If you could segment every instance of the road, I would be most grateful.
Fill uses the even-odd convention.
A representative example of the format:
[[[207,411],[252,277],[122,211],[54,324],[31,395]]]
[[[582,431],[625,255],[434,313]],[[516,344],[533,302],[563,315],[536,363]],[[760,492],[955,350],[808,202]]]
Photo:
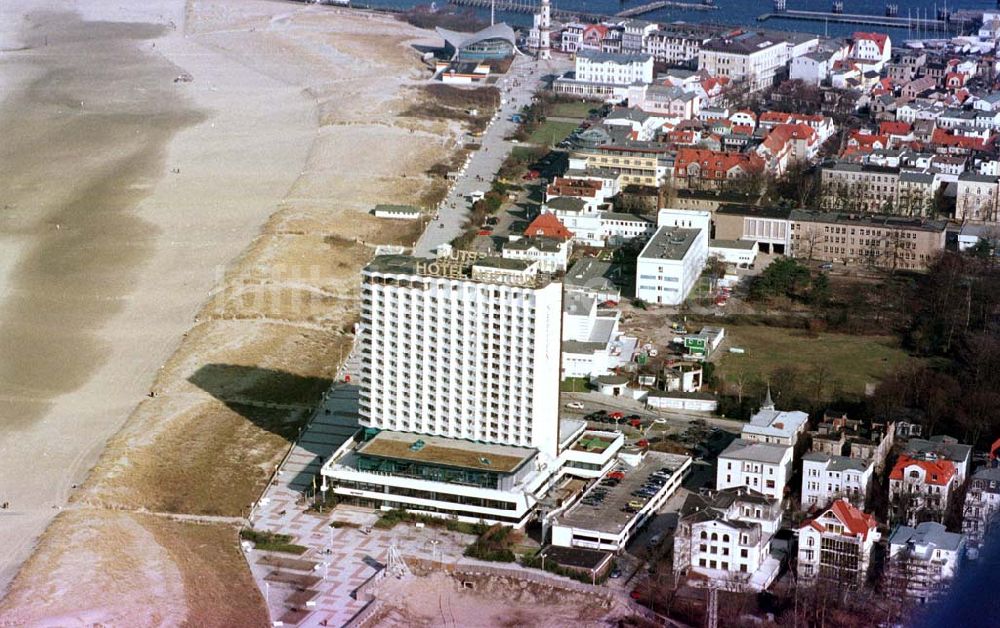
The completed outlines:
[[[428,225],[414,247],[414,256],[432,257],[438,246],[450,242],[463,233],[469,210],[468,194],[477,190],[485,192],[489,190],[490,184],[503,161],[509,154],[514,144],[503,139],[513,134],[518,125],[509,119],[530,103],[533,94],[540,88],[543,77],[550,74],[561,73],[567,69],[569,62],[564,59],[541,61],[518,55],[507,75],[498,81],[497,86],[501,93],[502,103],[481,138],[481,147],[473,153],[464,171],[452,185],[446,197],[439,206],[435,218]]]
[[[685,429],[693,420],[702,419],[710,426],[737,433],[741,431],[745,422],[692,412],[687,412],[649,408],[642,402],[622,397],[612,397],[595,392],[563,392],[561,396],[561,414],[566,417],[579,418],[597,410],[620,411],[627,415],[632,414],[639,414],[646,418],[662,418],[667,420],[666,427]],[[575,410],[564,407],[569,401],[579,401],[586,407],[582,410]],[[650,421],[644,419],[643,428],[648,428]]]

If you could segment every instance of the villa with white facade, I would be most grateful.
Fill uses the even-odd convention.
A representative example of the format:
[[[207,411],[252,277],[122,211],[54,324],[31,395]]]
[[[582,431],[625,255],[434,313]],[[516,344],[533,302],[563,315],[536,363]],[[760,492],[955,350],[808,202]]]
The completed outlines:
[[[720,490],[733,487],[746,487],[762,493],[779,501],[783,500],[785,487],[792,473],[793,451],[791,446],[767,444],[737,438],[718,457],[716,480],[716,488]]]
[[[817,506],[823,507],[837,499],[845,499],[854,506],[863,510],[865,506],[866,498],[874,472],[874,462],[860,460],[840,455],[813,452],[803,455],[801,495],[801,504],[804,509]]]

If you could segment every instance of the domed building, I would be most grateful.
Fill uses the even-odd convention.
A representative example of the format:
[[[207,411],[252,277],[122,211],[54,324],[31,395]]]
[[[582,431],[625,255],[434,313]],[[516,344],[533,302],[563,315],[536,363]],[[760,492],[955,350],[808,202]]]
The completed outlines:
[[[446,52],[453,60],[464,61],[476,61],[504,59],[513,55],[517,52],[515,41],[515,34],[512,28],[503,22],[488,27],[476,33],[461,33],[437,27],[436,32],[444,39]]]

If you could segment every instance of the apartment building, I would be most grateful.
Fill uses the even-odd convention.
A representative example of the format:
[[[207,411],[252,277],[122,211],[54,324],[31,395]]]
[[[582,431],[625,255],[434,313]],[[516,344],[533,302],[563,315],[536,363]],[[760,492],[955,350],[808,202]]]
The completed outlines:
[[[814,431],[810,432],[812,442],[811,447],[812,452],[828,454],[834,456],[846,455],[852,459],[872,464],[876,473],[880,472],[884,465],[887,456],[894,443],[895,437],[895,422],[873,422],[865,423],[856,419],[849,419],[845,413],[827,410]]]
[[[870,461],[863,461],[844,456],[813,452],[809,452],[802,457],[803,464],[801,492],[801,504],[804,509],[817,506],[821,507],[838,499],[845,499],[856,508],[864,509],[866,505],[866,498],[874,472],[874,463]]]
[[[643,20],[629,19],[622,23],[622,31],[621,52],[625,54],[637,54],[648,53],[646,46],[646,41],[649,36],[657,30],[657,25]]]
[[[918,457],[903,454],[897,460],[890,474],[889,483],[890,511],[890,519],[910,524],[928,520],[942,521],[953,493],[959,485],[955,466],[951,461],[939,459],[933,454],[925,454]]]
[[[692,494],[688,496],[680,512],[680,518],[674,537],[673,569],[677,576],[692,573],[726,580],[741,588],[760,590],[767,587],[777,575],[780,563],[770,556],[770,543],[781,522],[781,501],[742,486],[700,494]]]
[[[790,37],[773,33],[762,34],[754,32],[747,32],[732,36],[725,36],[714,38],[702,44],[698,56],[698,69],[708,72],[710,75],[728,77],[735,81],[745,81],[749,93],[755,93],[771,87],[781,78],[787,75],[788,66],[792,58],[808,52],[818,46],[818,38],[812,37],[805,40],[793,42]]]
[[[660,24],[657,29],[649,33],[645,39],[643,52],[652,55],[656,61],[673,66],[696,68],[700,50],[703,44],[718,33],[718,28],[704,25],[690,24]]]
[[[783,500],[786,484],[792,473],[793,447],[754,442],[743,439],[736,439],[718,457],[716,488],[723,489],[743,486],[762,493],[779,501]]]
[[[965,545],[965,540],[962,534],[947,532],[943,524],[927,521],[914,526],[900,526],[889,536],[888,571],[889,594],[908,598],[921,604],[929,602],[938,594],[947,590],[947,585],[957,574]]]
[[[766,165],[765,159],[755,153],[743,153],[683,147],[677,150],[673,171],[673,182],[679,189],[702,189],[723,190],[730,187],[743,185],[753,181],[753,177],[764,172]]]
[[[538,269],[542,272],[552,273],[566,270],[570,251],[570,240],[540,236],[529,236],[527,237],[512,237],[509,241],[502,243],[501,256],[505,259],[538,262]]]
[[[802,210],[792,210],[790,217],[792,235],[790,253],[793,257],[815,261],[823,261],[861,268],[924,270],[945,247],[947,222],[882,215],[863,215]]]
[[[978,470],[971,477],[963,508],[963,524],[962,531],[966,538],[970,558],[976,556],[986,537],[993,533],[1000,522],[1000,477],[1000,468],[992,467],[985,467]]]
[[[826,209],[853,212],[892,212],[892,208],[896,205],[900,173],[897,168],[840,161],[821,169],[821,208]]]
[[[803,523],[798,531],[797,575],[802,580],[825,579],[848,588],[855,588],[863,584],[868,572],[873,547],[881,537],[877,529],[877,523],[873,516],[865,513],[845,499],[837,499],[820,515]]]
[[[623,86],[636,83],[649,84],[653,79],[653,57],[647,54],[632,55],[585,50],[577,54],[575,64],[576,80],[581,81]]]
[[[955,219],[961,221],[970,221],[997,222],[1000,218],[1000,186],[998,177],[971,172],[965,172],[958,176],[955,215]]]
[[[572,154],[570,164],[572,168],[591,170],[606,170],[619,176],[621,186],[632,185],[639,185],[657,187],[663,183],[673,168],[675,153],[666,145],[654,142],[628,141],[621,141],[578,150]]]

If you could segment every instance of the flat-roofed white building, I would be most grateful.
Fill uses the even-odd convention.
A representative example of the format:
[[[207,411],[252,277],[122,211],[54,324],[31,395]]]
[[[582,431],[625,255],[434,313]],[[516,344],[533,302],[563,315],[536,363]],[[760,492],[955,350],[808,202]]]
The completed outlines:
[[[636,297],[652,304],[678,305],[686,299],[704,269],[708,256],[708,232],[702,229],[661,226],[639,254],[636,267]]]
[[[861,460],[839,455],[811,452],[802,457],[803,464],[801,494],[801,504],[804,510],[816,505],[822,507],[837,499],[845,498],[857,508],[864,509],[868,490],[870,486],[874,470],[874,462]]]
[[[759,246],[756,241],[734,240],[710,240],[709,247],[709,256],[714,257],[727,264],[731,264],[743,268],[749,268],[755,261],[759,250]]]
[[[376,257],[362,272],[363,281],[361,329],[358,340],[365,363],[361,378],[360,421],[363,426],[538,449],[553,458],[558,454],[558,395],[562,285],[539,273],[536,265],[525,261],[488,258],[473,261],[458,259],[424,259],[399,255]]]
[[[594,485],[574,504],[552,521],[552,543],[556,546],[589,548],[616,552],[622,550],[627,544],[677,490],[689,470],[692,460],[689,456],[656,452],[622,451],[616,469],[623,474],[618,484],[603,490],[604,495],[600,500],[589,499],[599,487]],[[647,496],[638,497],[632,494],[646,486],[653,488]]]
[[[599,297],[591,292],[567,289],[564,299],[562,352],[562,378],[577,377],[596,377],[608,374],[623,364],[630,362],[635,352],[638,342],[636,338],[626,336],[619,331],[620,311],[612,307],[605,307]]]
[[[746,440],[741,438],[733,441],[718,457],[716,484],[716,488],[720,490],[733,487],[746,487],[779,500],[783,500],[786,484],[792,473],[793,450],[791,446],[767,444]]]

